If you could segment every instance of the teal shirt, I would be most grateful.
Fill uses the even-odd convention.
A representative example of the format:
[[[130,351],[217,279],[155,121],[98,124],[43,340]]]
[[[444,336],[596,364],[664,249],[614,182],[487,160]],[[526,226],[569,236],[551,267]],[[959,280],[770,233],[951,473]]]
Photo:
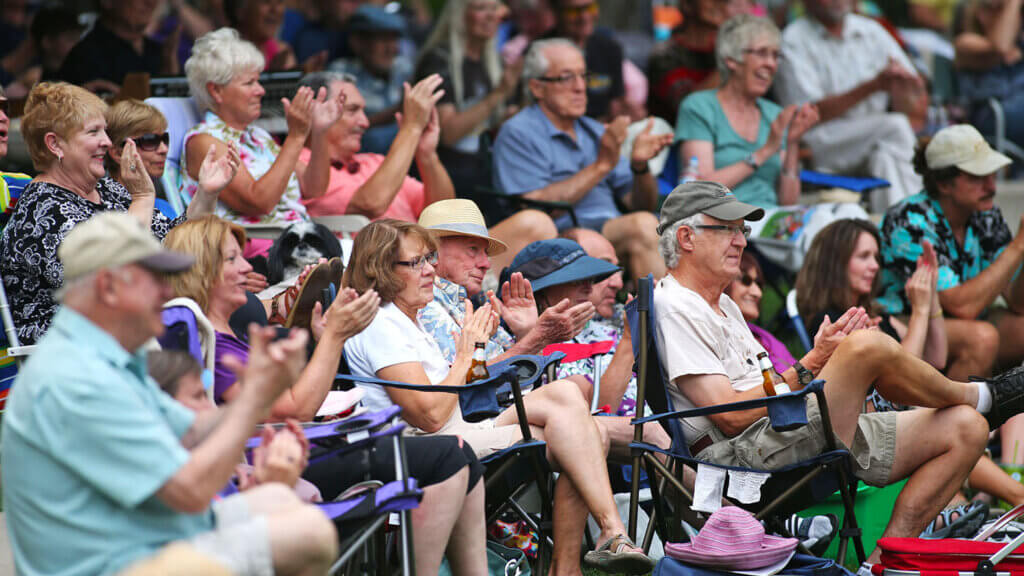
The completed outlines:
[[[185,539],[214,528],[210,510],[194,515],[172,511],[154,495],[190,458],[180,440],[195,420],[192,413],[165,394],[147,374],[145,352],[128,353],[113,337],[70,308],[61,308],[54,318],[53,323],[14,383],[2,424],[2,460],[3,504],[17,570],[20,575],[76,576],[113,574],[171,541]]]
[[[694,140],[712,142],[716,170],[742,161],[765,144],[770,133],[770,126],[782,109],[773,102],[759,98],[757,102],[761,112],[761,119],[757,139],[753,142],[746,140],[736,133],[725,114],[717,97],[717,90],[705,90],[692,93],[680,104],[675,133],[676,141]],[[776,188],[781,170],[781,154],[776,154],[765,162],[750,176],[731,189],[738,200],[764,208],[778,207],[778,199]],[[684,167],[690,159],[683,159]],[[701,167],[701,172],[705,171],[707,167]]]

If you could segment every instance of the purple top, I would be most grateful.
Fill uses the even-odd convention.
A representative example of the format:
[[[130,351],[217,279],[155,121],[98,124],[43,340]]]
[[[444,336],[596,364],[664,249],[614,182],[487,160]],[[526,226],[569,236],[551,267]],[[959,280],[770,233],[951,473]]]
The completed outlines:
[[[771,334],[762,328],[748,321],[748,325],[753,335],[765,349],[771,362],[776,371],[781,374],[793,365],[796,361],[783,343]],[[218,344],[220,335],[218,333]]]
[[[222,394],[235,383],[237,379],[234,373],[224,364],[223,360],[226,355],[234,356],[240,360],[243,365],[247,363],[249,351],[248,344],[231,334],[216,332],[215,349],[214,386],[214,398],[217,404],[223,403]]]

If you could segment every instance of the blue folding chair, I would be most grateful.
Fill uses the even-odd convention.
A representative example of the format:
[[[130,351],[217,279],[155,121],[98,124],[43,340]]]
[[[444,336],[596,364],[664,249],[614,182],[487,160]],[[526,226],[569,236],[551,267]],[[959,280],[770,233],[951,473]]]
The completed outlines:
[[[684,519],[692,525],[700,525],[700,518],[681,501],[681,496],[692,502],[693,496],[682,483],[682,465],[704,464],[721,469],[772,474],[761,490],[762,500],[753,504],[735,504],[754,512],[759,520],[769,522],[774,530],[785,533],[781,520],[795,512],[826,498],[838,489],[845,505],[840,536],[839,563],[843,564],[849,540],[853,540],[858,559],[862,562],[866,559],[854,513],[854,494],[857,481],[849,469],[850,452],[838,448],[833,434],[822,380],[816,380],[798,392],[690,410],[675,410],[667,388],[669,384],[658,354],[653,298],[653,277],[638,280],[638,295],[627,307],[637,371],[637,406],[647,405],[656,413],[651,416],[634,418],[634,441],[630,444],[634,471],[642,464],[646,467],[655,506],[644,544],[649,545],[652,529],[657,529],[663,541],[679,541],[682,537],[679,520]],[[793,429],[807,424],[805,401],[809,394],[815,394],[821,414],[825,451],[812,459],[772,470],[753,470],[694,459],[679,419],[767,407],[772,427],[777,430]],[[643,425],[649,422],[659,422],[672,439],[670,448],[665,450],[643,441]],[[636,537],[639,474],[634,474],[631,484],[629,530],[631,537]],[[677,497],[674,508],[660,493],[666,486],[674,489]],[[657,458],[656,454],[666,455],[674,466],[671,470]]]

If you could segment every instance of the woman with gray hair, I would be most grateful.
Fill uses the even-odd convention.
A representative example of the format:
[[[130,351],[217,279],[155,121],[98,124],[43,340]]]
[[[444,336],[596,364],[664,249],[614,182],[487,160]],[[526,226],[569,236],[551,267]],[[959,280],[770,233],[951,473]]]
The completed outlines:
[[[310,88],[300,88],[292,100],[283,99],[288,131],[283,144],[279,146],[268,132],[253,124],[260,116],[262,98],[265,92],[259,82],[259,75],[264,67],[264,57],[256,46],[241,39],[235,29],[223,28],[199,38],[185,67],[192,94],[204,115],[203,121],[186,134],[181,169],[182,189],[192,196],[198,188],[197,180],[200,163],[210,147],[214,146],[217,157],[227,154],[229,143],[237,146],[242,163],[236,175],[221,194],[215,213],[228,220],[238,223],[284,224],[309,219],[300,200],[322,196],[326,190],[330,163],[325,136],[327,130],[341,114],[340,99],[328,99],[324,89],[315,95]],[[251,241],[246,250],[247,258],[268,249],[271,241]],[[312,154],[308,163],[300,162],[299,157],[308,137]]]
[[[681,103],[676,126],[676,140],[683,142],[680,150],[682,166],[688,166],[696,158],[699,178],[720,183],[730,188],[741,201],[765,208],[795,204],[800,194],[797,147],[803,134],[818,122],[818,112],[814,104],[792,105],[784,109],[763,97],[771,87],[778,66],[780,33],[770,20],[749,15],[741,15],[728,20],[719,30],[716,42],[716,60],[722,83],[718,89],[693,92]]]
[[[491,187],[490,164],[480,137],[487,131],[497,129],[503,120],[516,111],[506,104],[514,96],[522,67],[519,60],[503,69],[496,43],[497,30],[505,9],[498,0],[448,0],[433,32],[422,49],[415,76],[419,80],[438,73],[443,79],[444,94],[437,106],[441,130],[438,154],[449,173],[456,189],[471,195],[478,186]]]

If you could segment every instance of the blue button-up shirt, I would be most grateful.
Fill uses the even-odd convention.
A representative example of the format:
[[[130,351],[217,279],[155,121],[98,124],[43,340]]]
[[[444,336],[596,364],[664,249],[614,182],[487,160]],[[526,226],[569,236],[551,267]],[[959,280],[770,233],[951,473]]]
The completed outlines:
[[[574,124],[575,137],[556,128],[545,115],[538,105],[533,104],[506,121],[500,130],[494,146],[494,169],[495,187],[507,194],[520,195],[544,188],[550,184],[566,180],[597,161],[600,140],[605,127],[593,118],[581,117]],[[620,161],[612,171],[575,204],[575,212],[582,226],[599,230],[606,220],[621,216],[613,198],[626,194],[632,186],[633,180],[628,157],[620,157]],[[555,220],[559,230],[571,226],[569,215],[564,215]]]
[[[44,574],[66,576],[112,574],[169,543],[213,529],[211,512],[189,515],[173,511],[154,495],[189,459],[189,453],[179,441],[195,420],[193,414],[161,391],[147,374],[145,353],[128,353],[114,338],[81,315],[65,307],[55,315],[52,326],[15,381],[3,420],[2,464],[3,502],[18,573],[27,576]]]

